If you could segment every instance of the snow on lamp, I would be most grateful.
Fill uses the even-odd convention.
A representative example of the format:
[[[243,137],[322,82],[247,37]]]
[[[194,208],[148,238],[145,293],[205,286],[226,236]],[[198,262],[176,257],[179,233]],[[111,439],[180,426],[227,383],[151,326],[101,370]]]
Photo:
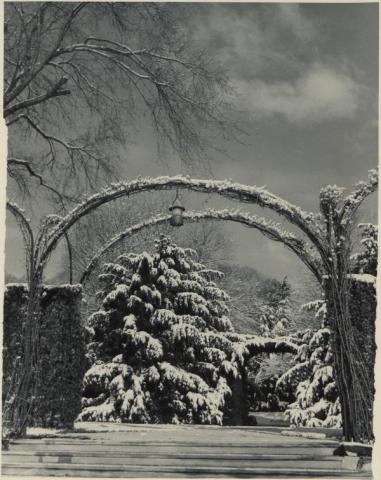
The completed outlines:
[[[173,204],[169,207],[169,211],[171,212],[170,224],[173,226],[182,226],[183,224],[183,213],[185,210],[185,208],[181,203],[178,197],[178,191],[177,191],[175,200],[174,200]]]

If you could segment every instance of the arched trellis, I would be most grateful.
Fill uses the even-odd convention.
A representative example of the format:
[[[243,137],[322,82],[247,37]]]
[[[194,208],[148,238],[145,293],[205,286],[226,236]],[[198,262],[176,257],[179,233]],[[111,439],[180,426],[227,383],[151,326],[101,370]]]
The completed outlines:
[[[263,187],[249,186],[225,180],[224,181],[195,179],[181,176],[173,177],[144,178],[112,185],[87,199],[62,218],[53,216],[57,222],[51,230],[47,245],[39,260],[37,267],[39,273],[44,267],[47,260],[61,238],[74,224],[84,216],[103,205],[119,198],[131,196],[140,193],[181,188],[204,193],[212,193],[244,203],[251,203],[268,209],[275,212],[297,227],[311,242],[318,251],[326,270],[330,269],[331,260],[329,227],[330,219],[337,222],[343,235],[349,231],[351,221],[358,208],[366,197],[378,188],[378,176],[376,171],[372,169],[369,173],[368,182],[360,182],[352,193],[344,199],[343,205],[338,208],[338,187],[329,187],[321,192],[321,211],[322,215],[305,212],[299,207],[271,193]]]
[[[344,431],[346,439],[369,440],[373,438],[372,428],[373,380],[363,372],[364,362],[349,321],[348,292],[348,281],[351,225],[357,210],[365,198],[378,188],[378,175],[376,170],[371,170],[367,182],[359,182],[351,194],[344,198],[342,189],[331,185],[321,191],[320,200],[320,214],[309,213],[269,192],[264,187],[248,186],[227,181],[203,180],[180,176],[174,177],[142,178],[129,182],[115,184],[90,197],[62,218],[55,215],[46,218],[34,248],[33,257],[33,273],[29,278],[30,292],[39,291],[37,287],[41,282],[43,271],[48,259],[59,241],[76,222],[102,205],[114,200],[143,192],[173,189],[186,189],[198,192],[213,193],[245,203],[255,204],[275,212],[298,228],[301,233],[306,236],[320,257],[321,269],[328,307],[328,314],[334,334],[335,369],[343,414]],[[33,315],[28,315],[27,322],[33,322]],[[33,368],[26,362],[25,369]],[[21,418],[19,412],[15,418]],[[30,297],[29,304],[33,303]]]
[[[23,237],[25,250],[25,255],[27,276],[28,280],[31,276],[33,272],[34,268],[32,261],[34,253],[35,246],[34,245],[34,237],[32,229],[29,220],[26,218],[25,213],[18,205],[8,201],[6,206],[8,210],[12,213],[21,231]]]
[[[305,212],[299,207],[271,193],[263,187],[249,186],[225,180],[223,181],[196,179],[181,176],[173,177],[144,178],[112,185],[87,199],[62,218],[56,215],[47,216],[43,230],[48,235],[40,235],[40,240],[44,239],[44,248],[35,254],[36,266],[36,274],[40,277],[49,257],[64,234],[79,220],[102,205],[122,197],[129,197],[135,194],[144,192],[183,188],[198,192],[213,193],[245,203],[255,204],[273,211],[297,227],[311,242],[318,251],[325,269],[329,270],[332,263],[330,237],[332,233],[327,226],[330,220],[336,220],[342,234],[347,233],[350,228],[351,219],[364,199],[378,188],[378,173],[374,170],[369,173],[369,182],[360,182],[352,193],[344,199],[342,207],[337,209],[338,205],[337,198],[339,189],[334,187],[326,187],[321,198],[321,215]]]
[[[304,211],[300,208],[272,194],[263,187],[248,186],[227,181],[204,180],[178,176],[176,177],[165,177],[138,179],[130,182],[115,184],[88,199],[80,204],[59,221],[57,218],[57,223],[51,230],[47,246],[40,258],[37,266],[38,272],[43,269],[47,260],[64,233],[72,227],[81,218],[97,208],[114,200],[124,197],[130,197],[138,193],[182,188],[197,192],[212,193],[245,203],[250,203],[265,207],[277,213],[299,228],[308,238],[326,262],[329,247],[326,241],[324,223],[320,222],[318,216]]]
[[[38,253],[44,248],[46,240],[45,235],[50,222],[42,222],[42,226],[36,240],[29,220],[25,215],[25,211],[16,204],[10,201],[7,201],[6,206],[7,210],[12,213],[19,227],[23,237],[25,251],[27,280],[29,282],[34,270],[35,262],[38,258]],[[73,280],[72,276],[72,250],[70,241],[66,230],[63,234],[67,247],[69,264],[69,280],[71,285]]]
[[[296,237],[293,233],[287,232],[274,222],[270,222],[261,217],[251,214],[241,212],[237,210],[219,210],[209,209],[205,211],[197,212],[188,211],[182,215],[187,222],[197,222],[204,219],[215,221],[229,221],[242,224],[248,227],[253,228],[259,231],[264,235],[273,240],[282,243],[299,257],[320,283],[323,281],[323,272],[318,257],[314,255],[312,249],[308,247],[307,243]],[[136,234],[147,228],[169,222],[171,216],[164,214],[149,219],[137,224],[130,226],[110,239],[91,260],[83,272],[79,283],[84,284],[103,256],[107,253],[119,242],[128,237]]]

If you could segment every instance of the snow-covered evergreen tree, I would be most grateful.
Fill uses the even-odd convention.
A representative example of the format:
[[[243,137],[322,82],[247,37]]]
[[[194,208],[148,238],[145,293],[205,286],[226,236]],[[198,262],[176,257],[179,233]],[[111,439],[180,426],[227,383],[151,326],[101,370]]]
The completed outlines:
[[[162,236],[156,245],[156,253],[152,255],[148,253],[124,255],[120,256],[117,263],[107,264],[100,278],[104,286],[99,296],[102,300],[102,307],[90,317],[88,327],[90,339],[88,354],[91,365],[84,378],[83,410],[79,419],[85,420],[147,423],[192,423],[221,424],[230,392],[229,379],[237,378],[243,363],[242,346],[229,340],[225,334],[234,330],[228,317],[227,296],[214,282],[222,275],[217,271],[209,270],[195,260],[195,251],[175,246],[168,237]]]
[[[319,300],[307,304],[302,307],[307,311],[312,311],[321,323],[321,328],[316,331],[308,330],[300,334],[302,343],[295,358],[295,364],[278,379],[277,387],[281,389],[287,385],[296,390],[296,401],[288,406],[285,412],[286,417],[290,420],[290,424],[294,426],[317,427],[341,427],[340,403],[333,373],[333,354],[330,347],[330,330],[327,324],[325,301]]]
[[[261,306],[261,316],[260,314],[261,325],[260,329],[262,334],[269,337],[280,336],[288,334],[292,316],[290,299],[291,289],[289,284],[286,278],[284,278],[280,285],[278,290],[274,292],[269,301],[269,302]]]
[[[376,277],[377,273],[378,240],[378,226],[368,223],[366,224],[358,224],[361,231],[361,249],[359,253],[355,254],[351,257],[352,265],[352,270],[354,273],[375,275]]]

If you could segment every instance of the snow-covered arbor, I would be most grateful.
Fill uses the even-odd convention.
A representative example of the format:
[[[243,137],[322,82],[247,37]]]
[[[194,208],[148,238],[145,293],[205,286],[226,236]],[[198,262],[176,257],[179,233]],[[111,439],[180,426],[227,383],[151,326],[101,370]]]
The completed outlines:
[[[242,224],[247,227],[256,229],[272,240],[283,243],[289,249],[299,256],[303,262],[321,284],[323,273],[318,257],[311,250],[306,242],[290,232],[285,231],[279,224],[265,219],[256,215],[247,213],[232,209],[217,210],[213,209],[208,209],[204,211],[188,211],[183,213],[183,217],[186,222],[197,222],[204,219],[215,221],[228,221]],[[127,228],[117,234],[106,243],[93,257],[82,274],[80,279],[80,283],[85,283],[93,271],[99,263],[100,259],[107,253],[118,243],[124,239],[138,233],[147,228],[169,222],[172,216],[168,214],[161,214]]]
[[[373,378],[369,378],[363,367],[362,356],[358,348],[350,322],[348,286],[351,229],[354,217],[360,205],[378,186],[378,174],[376,170],[371,170],[367,182],[359,182],[351,194],[345,197],[342,189],[332,185],[321,190],[319,214],[309,213],[269,192],[265,187],[247,186],[227,180],[223,181],[196,179],[180,176],[173,177],[139,178],[133,181],[114,184],[84,201],[63,217],[49,215],[44,223],[41,232],[36,241],[30,263],[32,273],[29,280],[31,286],[40,284],[43,271],[49,257],[65,233],[81,218],[106,203],[122,197],[128,197],[141,192],[175,189],[185,189],[207,193],[212,193],[244,203],[255,204],[273,211],[299,229],[301,236],[297,236],[284,231],[261,218],[256,228],[269,237],[282,242],[296,254],[310,269],[323,286],[326,296],[329,322],[334,334],[335,341],[333,346],[335,369],[343,415],[344,432],[347,439],[364,440],[372,440]],[[239,221],[237,212],[237,221],[246,224],[251,222],[244,213]],[[29,315],[28,322],[33,322],[33,316]],[[24,365],[29,366],[29,358]]]

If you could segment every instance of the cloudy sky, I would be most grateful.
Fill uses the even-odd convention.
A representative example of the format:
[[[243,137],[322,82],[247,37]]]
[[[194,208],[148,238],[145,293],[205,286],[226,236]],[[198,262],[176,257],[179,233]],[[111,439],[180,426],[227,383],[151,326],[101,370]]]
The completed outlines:
[[[307,210],[316,210],[319,191],[325,184],[336,184],[348,187],[367,176],[367,171],[377,164],[378,52],[378,4],[332,4],[194,4],[184,9],[184,21],[196,42],[224,65],[229,74],[236,93],[235,104],[241,118],[247,119],[248,136],[242,145],[229,140],[223,146],[228,154],[213,156],[211,171],[215,178],[229,178],[246,184],[267,185],[268,189]],[[243,227],[226,225],[225,229],[235,245],[232,261],[250,265],[267,274],[280,278],[287,274],[292,279],[298,277],[303,269],[295,258],[282,247],[264,239],[258,234]],[[169,161],[166,165],[158,164],[154,143],[143,127],[134,145],[129,147],[128,176],[168,174],[178,174],[178,163]],[[19,235],[14,225],[9,223],[7,231],[6,270],[18,275],[22,272]],[[365,221],[376,221],[376,197],[364,206],[363,215]]]

